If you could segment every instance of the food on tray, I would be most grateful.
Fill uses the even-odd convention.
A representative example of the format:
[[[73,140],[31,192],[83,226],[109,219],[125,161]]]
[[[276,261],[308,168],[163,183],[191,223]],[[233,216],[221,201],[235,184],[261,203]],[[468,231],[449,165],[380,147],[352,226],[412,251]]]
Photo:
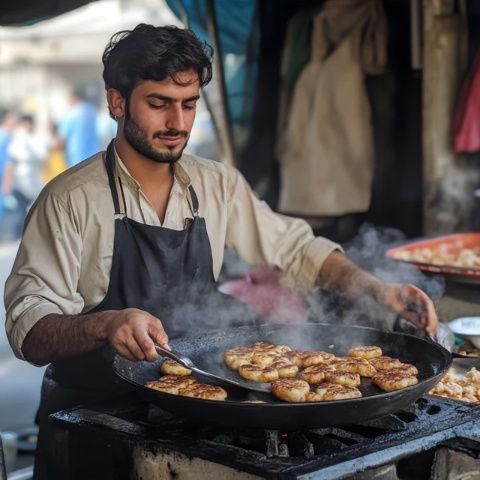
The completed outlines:
[[[171,359],[166,359],[162,364],[160,368],[161,372],[167,375],[186,376],[191,375],[192,371],[175,361]]]
[[[382,356],[383,353],[380,347],[376,346],[358,346],[348,349],[347,356],[358,358],[362,358],[369,359]]]
[[[480,268],[480,246],[475,248],[463,248],[453,251],[449,244],[445,243],[430,248],[426,247],[411,249],[401,249],[394,251],[392,255],[394,259],[405,261],[443,266],[448,266],[466,268]]]
[[[448,372],[434,388],[428,393],[435,395],[463,401],[471,403],[475,403],[480,402],[480,372],[476,368],[472,368],[464,375]]]
[[[390,370],[386,370],[379,372],[372,377],[372,382],[376,385],[381,389],[388,392],[396,390],[399,390],[418,383],[418,378],[414,375],[407,373],[394,369]]]
[[[464,356],[473,357],[480,357],[480,349],[477,348],[473,346],[466,344],[465,344],[458,346],[454,347],[454,351],[460,355]]]

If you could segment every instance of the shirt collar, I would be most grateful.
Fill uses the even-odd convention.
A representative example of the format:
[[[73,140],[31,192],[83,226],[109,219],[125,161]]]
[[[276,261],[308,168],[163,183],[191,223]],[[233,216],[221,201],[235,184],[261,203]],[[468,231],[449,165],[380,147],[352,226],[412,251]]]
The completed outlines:
[[[190,178],[184,167],[181,163],[183,156],[182,156],[179,161],[173,164],[174,178],[174,183],[173,187],[175,190],[179,186],[182,190],[186,190],[190,186],[191,182]],[[120,157],[114,145],[115,161],[116,159],[117,171],[119,172],[121,179],[127,182],[128,184],[137,189],[140,189],[140,185],[138,181],[132,176],[123,162]]]

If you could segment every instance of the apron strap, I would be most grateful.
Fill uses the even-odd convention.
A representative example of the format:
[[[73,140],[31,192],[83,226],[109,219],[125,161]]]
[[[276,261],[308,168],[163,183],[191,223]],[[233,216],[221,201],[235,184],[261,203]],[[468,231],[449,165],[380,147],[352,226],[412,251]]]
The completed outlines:
[[[194,217],[198,216],[198,211],[199,205],[198,198],[192,185],[189,185],[188,189],[190,194],[191,200],[191,205]]]
[[[124,193],[122,184],[120,178],[118,178],[118,183],[120,187],[122,195],[123,205],[123,212],[120,206],[120,202],[119,202],[117,185],[115,179],[115,166],[114,143],[113,139],[107,147],[106,156],[106,168],[111,192],[112,198],[114,205],[115,215],[126,215],[126,205]]]

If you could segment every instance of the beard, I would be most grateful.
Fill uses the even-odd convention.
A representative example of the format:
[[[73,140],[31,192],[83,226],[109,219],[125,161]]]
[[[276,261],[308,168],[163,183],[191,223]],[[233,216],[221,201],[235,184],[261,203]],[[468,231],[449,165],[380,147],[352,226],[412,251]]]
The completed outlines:
[[[155,162],[172,164],[178,161],[182,155],[188,141],[188,132],[175,130],[162,131],[156,132],[153,136],[153,138],[164,137],[173,137],[184,136],[186,140],[184,144],[180,146],[179,151],[173,151],[161,152],[156,149],[148,138],[146,133],[135,121],[130,115],[131,114],[127,111],[125,116],[124,127],[124,132],[125,138],[132,148],[145,157]]]

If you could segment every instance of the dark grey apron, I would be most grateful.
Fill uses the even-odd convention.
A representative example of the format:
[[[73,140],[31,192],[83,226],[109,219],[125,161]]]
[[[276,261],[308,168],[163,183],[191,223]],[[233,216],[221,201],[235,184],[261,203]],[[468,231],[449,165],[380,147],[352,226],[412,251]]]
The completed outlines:
[[[90,312],[136,308],[144,310],[161,319],[169,338],[197,335],[206,331],[255,322],[257,316],[249,308],[231,298],[217,292],[213,274],[212,253],[204,219],[198,216],[198,202],[193,186],[188,187],[193,219],[186,219],[186,229],[181,231],[139,223],[127,217],[126,206],[121,181],[117,178],[121,196],[116,187],[113,141],[106,151],[106,167],[116,216],[124,215],[115,219],[115,237],[108,291],[102,302]],[[42,386],[41,400],[36,420],[40,427],[35,468],[35,479],[53,478],[48,445],[51,433],[47,421],[48,414],[78,405],[111,398],[125,392],[128,387],[116,378],[110,366],[113,350],[108,346],[78,357],[54,362],[47,368]],[[219,310],[225,312],[222,319],[218,314]]]

